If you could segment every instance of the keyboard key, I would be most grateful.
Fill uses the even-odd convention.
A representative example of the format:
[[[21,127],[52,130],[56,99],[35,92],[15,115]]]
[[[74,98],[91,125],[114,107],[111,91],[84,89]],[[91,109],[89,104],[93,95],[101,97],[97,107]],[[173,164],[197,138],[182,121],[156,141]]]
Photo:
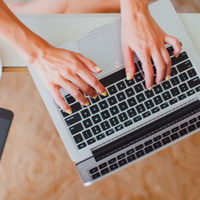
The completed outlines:
[[[153,143],[153,141],[151,140],[149,140],[145,142],[144,145],[147,146]]]
[[[193,95],[194,93],[195,95],[195,90],[193,89],[187,92],[188,97],[189,96]]]
[[[200,127],[200,122],[197,122],[196,125],[199,129]]]
[[[106,121],[105,121],[100,124],[103,130],[104,131],[110,128],[110,126],[108,122]]]
[[[115,164],[114,164],[109,167],[111,171],[112,171],[118,168],[118,166],[116,162]]]
[[[177,132],[180,128],[178,126],[174,128],[170,131],[173,133]]]
[[[135,81],[133,79],[129,80],[126,79],[125,81],[127,85],[127,86],[131,86],[135,84]]]
[[[108,136],[114,133],[114,131],[115,130],[111,129],[105,132],[107,136]]]
[[[192,62],[191,64],[190,60],[188,60],[178,65],[177,66],[178,71],[179,69],[179,72],[182,72],[192,67]]]
[[[157,149],[161,147],[162,147],[162,145],[160,141],[157,142],[153,144],[153,145],[155,149]]]
[[[151,115],[150,111],[148,111],[142,114],[143,118],[145,118]]]
[[[139,62],[137,63],[140,68],[141,70],[142,68],[142,66],[141,61],[137,61]]]
[[[102,121],[99,114],[98,114],[92,117],[92,119],[94,124],[96,124]]]
[[[171,134],[171,132],[169,131],[166,132],[161,135],[164,137],[165,137]]]
[[[119,109],[116,107],[118,106],[114,106],[110,108],[110,111],[112,115],[115,115],[119,113]]]
[[[172,67],[171,72],[171,77],[176,76],[174,75],[178,74],[177,69],[174,67]]]
[[[175,86],[178,85],[180,82],[178,78],[177,77],[173,77],[175,78],[170,79],[170,81],[174,87]]]
[[[134,154],[127,157],[128,162],[130,162],[136,159],[135,155]]]
[[[125,157],[127,156],[123,153],[124,154],[121,154],[118,156],[117,157],[118,160],[120,160]]]
[[[101,115],[103,119],[104,120],[110,117],[110,113],[106,110],[102,112],[101,111]]]
[[[100,173],[95,173],[97,174],[92,175],[93,180],[99,178],[101,176]]]
[[[151,111],[153,114],[161,110],[160,109],[159,107],[155,107],[157,108],[153,108]]]
[[[101,140],[101,139],[105,138],[105,137],[104,133],[99,134],[101,135],[96,136],[97,140]]]
[[[171,141],[169,137],[167,137],[162,140],[163,145],[170,143]]]
[[[74,113],[82,109],[82,108],[79,102],[76,103],[72,105],[70,105],[71,108],[73,113]]]
[[[136,96],[136,97],[139,103],[143,102],[145,99],[145,95],[144,97],[143,93],[141,93]]]
[[[91,100],[93,104],[98,102],[100,99],[98,95],[97,98],[93,99],[95,98],[90,98],[90,100]]]
[[[127,111],[127,112],[130,118],[131,118],[137,115],[137,114],[134,108],[130,109]]]
[[[125,101],[123,102],[118,105],[121,111],[123,111],[129,108],[128,107],[128,106],[126,102]]]
[[[68,127],[69,126],[70,126],[78,121],[82,120],[81,119],[81,117],[79,113],[78,113],[74,115],[70,115],[67,119],[66,117],[65,121]]]
[[[180,93],[177,87],[174,88],[170,90],[170,91],[173,96],[174,97],[180,94]]]
[[[87,139],[93,136],[92,135],[92,134],[90,130],[87,130],[83,132],[83,135],[85,139]]]
[[[124,128],[122,124],[119,125],[115,127],[115,131],[119,131],[123,129]]]
[[[86,128],[87,128],[93,125],[90,119],[87,119],[83,121],[83,123],[85,127]]]
[[[137,103],[134,97],[133,97],[129,99],[128,98],[128,103],[130,107],[131,107],[137,104]]]
[[[172,105],[176,103],[177,102],[179,101],[175,98],[169,101],[170,105]]]
[[[135,94],[132,88],[128,88],[130,89],[125,90],[126,95],[129,97],[133,96]]]
[[[196,126],[194,124],[190,126],[188,126],[188,131],[191,132],[195,130],[196,130]]]
[[[145,105],[147,109],[149,109],[155,106],[154,105],[154,104],[152,100],[149,100],[145,102]]]
[[[94,114],[100,111],[99,110],[99,109],[97,105],[94,105],[90,107],[90,112],[91,110],[92,114]]]
[[[111,106],[117,103],[117,101],[115,97],[114,96],[109,98],[108,97],[108,101],[110,105]]]
[[[181,95],[177,97],[179,98],[177,99],[181,100],[185,99],[187,96],[184,94]]]
[[[105,162],[106,163],[101,163],[103,164],[99,165],[99,169],[103,169],[103,168],[107,167],[107,163]]]
[[[141,120],[143,118],[140,116],[138,116],[133,119],[133,120],[135,123]]]
[[[187,59],[188,57],[186,53],[187,52],[183,52],[179,54],[178,58],[174,57],[171,58],[172,62],[172,66],[175,65],[180,62]],[[179,71],[181,72],[180,69]]]
[[[104,168],[106,169],[101,170],[101,175],[105,175],[105,174],[109,173],[109,169],[108,168]]]
[[[188,126],[189,125],[188,122],[186,122],[180,125],[181,129],[182,129]]]
[[[94,168],[90,170],[89,169],[90,174],[92,174],[98,171],[98,168],[96,167]]]
[[[92,130],[93,134],[96,135],[100,133],[101,131],[100,127],[97,125],[93,127]]]
[[[200,86],[199,86],[195,88],[196,92],[199,92],[200,90]]]
[[[105,100],[101,102],[100,101],[99,105],[101,109],[102,110],[103,110],[109,107],[108,106],[108,105],[106,101]]]
[[[153,89],[157,95],[158,94],[161,93],[163,90],[160,85],[156,85],[158,86],[154,86]]]
[[[160,134],[159,136],[158,136],[153,139],[154,141],[155,142],[161,139],[162,138]]]
[[[136,63],[135,64],[135,68],[136,72],[135,70],[136,73],[140,71],[140,69]],[[140,62],[139,60],[140,64],[142,63]]]
[[[161,109],[167,108],[169,105],[167,102],[165,104],[164,102],[161,106],[160,104]]]
[[[144,79],[141,73],[137,73],[134,77],[137,83],[138,82],[139,82],[143,80]]]
[[[75,125],[70,127],[69,129],[72,135],[73,135],[83,130],[83,127],[81,123],[79,123]]]
[[[193,69],[191,69],[187,71],[188,74],[190,78],[191,78],[197,75],[196,71]]]
[[[112,95],[116,93],[117,93],[117,89],[114,85],[112,86],[107,89],[110,95]]]
[[[125,127],[127,127],[133,124],[132,120],[128,120],[130,121],[126,121],[124,124]]]
[[[126,99],[124,92],[121,92],[116,95],[118,100],[118,101],[122,101]]]
[[[118,162],[118,163],[120,167],[126,164],[127,164],[127,163],[126,159],[124,159]]]
[[[170,93],[168,91],[164,93],[163,92],[162,96],[165,101],[166,101],[172,98]]]
[[[60,110],[61,113],[64,118],[68,116],[70,115],[62,110]]]
[[[182,83],[184,84],[179,85],[179,87],[182,93],[183,92],[184,92],[188,90],[189,89],[187,85],[185,84],[187,83]]]
[[[149,98],[153,97],[154,95],[153,91],[151,90],[146,90],[145,93],[146,97]]]
[[[182,82],[186,81],[187,79],[188,81],[188,77],[186,73],[185,72],[181,74],[180,73],[179,77]]]
[[[136,151],[137,151],[141,149],[145,147],[143,146],[145,145],[141,144],[135,147]]]
[[[125,83],[123,82],[125,81],[120,81],[122,82],[117,83],[117,87],[119,91],[124,90],[126,87]]]
[[[190,122],[188,123],[192,124],[196,122],[197,122],[197,118],[194,118],[188,121]]]
[[[110,159],[108,162],[109,165],[115,163],[117,161],[116,158],[112,158],[114,159]]]
[[[179,137],[178,133],[176,133],[170,136],[172,140],[175,140],[179,138]]]
[[[186,135],[188,133],[187,129],[181,129],[183,130],[179,131],[180,136]]]
[[[112,126],[114,126],[118,124],[119,124],[119,122],[117,118],[115,117],[114,117],[110,119],[109,120]]]
[[[80,144],[79,143],[78,148],[79,150],[87,146],[85,142],[84,142]]]
[[[166,81],[162,83],[163,88],[166,90],[172,87],[170,82],[168,81]]]
[[[86,118],[90,116],[91,115],[88,109],[84,109],[86,110],[81,111],[81,114],[83,118]],[[79,120],[80,120],[80,119],[79,118]]]
[[[134,149],[131,149],[127,151],[126,154],[129,155],[133,154],[135,152]]]
[[[143,156],[144,155],[145,155],[144,151],[142,150],[141,150],[137,152],[136,153],[137,158],[139,158]]]
[[[149,146],[144,149],[146,153],[146,154],[152,152],[154,150],[152,146]]]
[[[154,101],[156,105],[158,105],[162,103],[163,101],[161,97],[159,96],[157,96],[153,98]]]
[[[140,83],[136,85],[135,84],[134,88],[137,93],[141,92],[142,90],[143,92],[143,88],[141,84]]]
[[[78,134],[73,137],[76,143],[77,144],[83,141],[83,136],[82,138],[81,134]]]
[[[96,142],[95,138],[90,138],[92,139],[87,140],[87,144],[89,145],[95,142]]]
[[[125,112],[118,115],[118,116],[121,122],[123,122],[127,120],[128,118]]]
[[[65,98],[68,104],[71,104],[75,102],[76,101],[75,98],[70,95],[66,95]]]
[[[187,82],[190,88],[192,88],[200,84],[200,82],[199,77],[197,77],[193,78],[192,80],[190,80]]]
[[[173,56],[174,48],[171,46],[167,48],[167,50],[170,56]]]

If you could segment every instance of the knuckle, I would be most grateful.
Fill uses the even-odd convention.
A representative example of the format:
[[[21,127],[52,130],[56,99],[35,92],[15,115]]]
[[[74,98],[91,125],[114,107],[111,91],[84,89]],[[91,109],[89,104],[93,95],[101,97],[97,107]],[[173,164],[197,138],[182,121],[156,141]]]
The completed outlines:
[[[90,86],[88,85],[86,85],[85,88],[85,93],[87,93],[87,94],[91,92],[92,90]]]
[[[166,62],[167,67],[168,66],[171,66],[171,58],[169,57],[167,57],[165,62]]]
[[[75,90],[73,93],[73,95],[75,99],[79,99],[81,96],[82,95],[80,91],[79,90]]]
[[[97,78],[93,76],[90,77],[91,82],[95,85],[97,85],[99,82]]]

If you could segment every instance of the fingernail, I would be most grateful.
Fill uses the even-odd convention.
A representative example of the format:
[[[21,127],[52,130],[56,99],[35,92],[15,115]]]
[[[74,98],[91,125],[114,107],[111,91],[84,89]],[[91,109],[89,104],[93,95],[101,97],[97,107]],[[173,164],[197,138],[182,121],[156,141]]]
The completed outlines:
[[[127,80],[130,80],[131,78],[131,74],[129,72],[125,75],[127,75]]]
[[[99,67],[97,66],[96,66],[95,65],[95,69],[99,72],[103,70]]]
[[[88,100],[85,104],[85,106],[89,106],[90,104],[90,102]]]
[[[159,82],[156,84],[159,85],[161,83]]]
[[[176,58],[178,58],[179,54],[178,55],[177,53]]]
[[[72,114],[72,110],[68,109],[67,111],[66,109],[66,113],[70,114],[68,115]]]
[[[150,85],[149,90],[152,90],[153,88],[153,86],[151,86]]]
[[[170,78],[170,75],[169,75],[165,78],[168,82]]]
[[[93,99],[96,99],[98,96],[96,93],[93,97]]]
[[[107,91],[104,91],[102,94],[102,96],[107,96]]]

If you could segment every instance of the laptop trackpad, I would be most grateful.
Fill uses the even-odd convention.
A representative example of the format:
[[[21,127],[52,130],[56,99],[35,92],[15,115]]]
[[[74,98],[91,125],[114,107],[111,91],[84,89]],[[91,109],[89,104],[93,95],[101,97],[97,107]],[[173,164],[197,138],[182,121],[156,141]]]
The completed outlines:
[[[117,62],[119,66],[123,62],[123,58],[121,50],[121,22],[120,22],[113,25],[95,33],[92,33],[86,37],[76,42],[81,54],[87,58],[93,61],[100,67],[105,71],[116,66]]]

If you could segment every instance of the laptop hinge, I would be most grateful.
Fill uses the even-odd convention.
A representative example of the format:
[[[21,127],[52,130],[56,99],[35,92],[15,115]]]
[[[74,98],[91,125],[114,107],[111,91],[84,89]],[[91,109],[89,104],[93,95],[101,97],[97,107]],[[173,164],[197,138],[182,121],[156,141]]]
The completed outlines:
[[[147,137],[157,132],[161,129],[165,128],[170,125],[173,121],[175,123],[189,116],[187,115],[194,112],[200,111],[200,101],[198,100],[197,100],[179,109],[174,112],[167,115],[139,129],[129,133],[129,134],[101,147],[100,148],[93,151],[92,152],[93,155],[96,161],[98,161],[122,149],[134,143],[135,143],[145,137]]]

